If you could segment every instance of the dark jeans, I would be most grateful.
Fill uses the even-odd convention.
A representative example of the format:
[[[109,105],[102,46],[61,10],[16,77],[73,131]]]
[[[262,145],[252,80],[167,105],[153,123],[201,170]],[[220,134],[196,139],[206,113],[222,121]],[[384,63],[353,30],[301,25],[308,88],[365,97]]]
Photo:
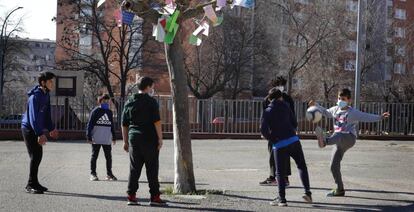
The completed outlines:
[[[160,187],[158,179],[159,167],[159,152],[157,148],[157,142],[151,142],[145,139],[138,135],[130,135],[129,149],[130,165],[130,171],[128,185],[128,189],[127,193],[130,195],[136,194],[139,187],[139,180],[143,166],[145,164],[147,179],[149,184],[150,192],[151,196],[160,195],[159,187]]]
[[[272,147],[273,149],[273,144],[270,142],[268,142],[269,160],[270,173],[269,177],[274,179],[275,178],[276,170],[275,161],[273,152]],[[286,174],[285,178],[291,175],[291,171],[290,158],[284,162],[286,162],[285,166],[286,168],[285,172]]]
[[[92,175],[96,175],[96,164],[99,154],[101,146],[103,149],[106,160],[107,175],[110,176],[112,176],[113,175],[112,170],[112,156],[111,152],[112,146],[110,145],[92,144],[92,148],[91,167],[91,173]]]
[[[283,177],[286,176],[286,169],[285,165],[290,156],[294,159],[297,166],[302,183],[307,194],[311,194],[310,189],[309,176],[305,159],[303,151],[300,142],[297,142],[282,148],[277,149],[273,149],[275,159],[276,169],[276,176],[278,183],[279,195],[280,199],[285,200],[285,190],[286,186]]]
[[[26,145],[30,160],[29,178],[27,186],[35,187],[39,185],[38,176],[38,169],[42,159],[43,152],[42,147],[38,142],[38,136],[36,136],[34,131],[32,129],[22,128],[22,133],[24,141]]]

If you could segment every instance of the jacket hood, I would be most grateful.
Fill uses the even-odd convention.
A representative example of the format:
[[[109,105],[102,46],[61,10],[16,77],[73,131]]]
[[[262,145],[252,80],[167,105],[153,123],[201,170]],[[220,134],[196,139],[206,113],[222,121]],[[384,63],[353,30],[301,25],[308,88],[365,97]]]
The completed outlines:
[[[41,89],[39,85],[38,85],[33,88],[27,93],[29,97],[35,94],[43,94],[43,90]]]

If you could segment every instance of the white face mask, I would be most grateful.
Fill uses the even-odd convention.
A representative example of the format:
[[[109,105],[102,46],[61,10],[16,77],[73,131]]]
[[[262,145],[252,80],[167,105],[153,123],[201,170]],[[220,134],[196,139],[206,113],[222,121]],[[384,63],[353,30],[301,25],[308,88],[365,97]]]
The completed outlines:
[[[276,88],[282,92],[284,91],[284,86],[277,86]]]
[[[150,96],[154,96],[155,94],[155,89],[152,88],[150,92],[148,93]]]

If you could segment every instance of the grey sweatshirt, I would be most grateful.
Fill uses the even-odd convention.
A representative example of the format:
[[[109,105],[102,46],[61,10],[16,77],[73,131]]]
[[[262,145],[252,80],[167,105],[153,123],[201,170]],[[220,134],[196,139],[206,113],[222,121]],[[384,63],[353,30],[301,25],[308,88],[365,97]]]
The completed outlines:
[[[334,119],[334,132],[339,133],[350,133],[357,136],[356,125],[360,122],[377,122],[382,120],[382,116],[374,114],[365,113],[351,107],[345,110],[343,110],[337,106],[331,107],[329,110],[319,105],[316,105],[320,110],[324,116]]]

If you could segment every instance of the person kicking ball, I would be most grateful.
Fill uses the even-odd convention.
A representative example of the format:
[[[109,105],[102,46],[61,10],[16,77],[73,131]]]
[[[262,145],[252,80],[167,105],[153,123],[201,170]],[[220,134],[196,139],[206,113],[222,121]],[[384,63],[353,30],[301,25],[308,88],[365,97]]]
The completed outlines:
[[[323,116],[334,119],[334,133],[329,138],[325,135],[324,131],[321,127],[317,127],[315,131],[318,141],[319,148],[323,148],[327,145],[333,145],[332,156],[330,164],[331,171],[337,187],[327,194],[328,197],[332,197],[345,196],[345,191],[341,173],[341,162],[346,151],[353,147],[356,142],[357,133],[356,128],[359,122],[378,122],[385,118],[389,118],[390,113],[386,112],[380,115],[365,113],[351,107],[351,91],[348,89],[342,89],[338,94],[338,100],[337,105],[329,109],[324,108],[313,101],[309,101],[309,106],[316,106],[321,112]]]

